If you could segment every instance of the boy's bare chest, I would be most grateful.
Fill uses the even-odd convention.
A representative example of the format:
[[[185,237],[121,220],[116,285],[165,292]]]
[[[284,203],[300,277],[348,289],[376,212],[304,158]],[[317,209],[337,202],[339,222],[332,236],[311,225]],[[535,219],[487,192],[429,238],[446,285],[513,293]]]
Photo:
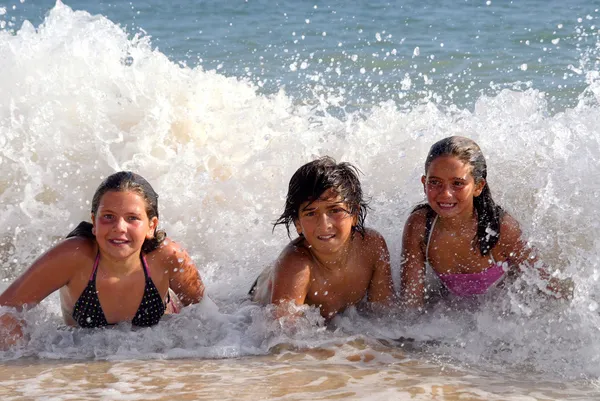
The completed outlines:
[[[316,272],[312,274],[310,285],[306,300],[309,304],[320,307],[323,315],[330,312],[337,312],[342,310],[361,301],[367,292],[372,275],[372,268],[360,268],[360,266],[351,265],[341,271],[336,271]]]

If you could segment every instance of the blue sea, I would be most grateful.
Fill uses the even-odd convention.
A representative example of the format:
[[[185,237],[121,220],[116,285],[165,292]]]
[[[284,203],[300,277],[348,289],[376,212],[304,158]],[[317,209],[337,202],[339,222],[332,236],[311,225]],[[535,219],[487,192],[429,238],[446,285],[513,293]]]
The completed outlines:
[[[207,286],[208,299],[150,328],[134,330],[126,324],[100,331],[64,328],[57,293],[26,314],[29,343],[0,354],[1,400],[167,400],[174,399],[297,400],[338,399],[367,400],[588,400],[600,398],[600,246],[597,207],[600,197],[600,1],[481,0],[361,1],[94,1],[0,0],[0,290],[4,289],[40,255],[88,216],[92,194],[102,179],[117,170],[135,170],[147,178],[160,195],[160,226],[190,252]],[[433,142],[450,135],[465,135],[479,142],[488,162],[488,180],[495,200],[519,220],[525,236],[556,277],[571,277],[576,284],[572,302],[565,304],[536,297],[539,282],[526,275],[505,291],[488,293],[474,309],[456,311],[437,307],[417,318],[394,314],[377,317],[350,308],[326,329],[313,309],[292,329],[272,319],[269,310],[247,301],[246,294],[257,274],[274,260],[289,239],[284,228],[271,229],[283,208],[289,178],[299,166],[323,154],[357,165],[371,205],[365,224],[383,233],[391,253],[395,285],[399,289],[400,243],[404,223],[411,209],[424,199],[420,182],[426,153]]]

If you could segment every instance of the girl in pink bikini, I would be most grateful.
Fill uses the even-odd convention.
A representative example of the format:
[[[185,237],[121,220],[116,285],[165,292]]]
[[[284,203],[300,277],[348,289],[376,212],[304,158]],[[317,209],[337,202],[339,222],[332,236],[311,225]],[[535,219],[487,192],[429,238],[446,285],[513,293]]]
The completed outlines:
[[[427,264],[436,275],[447,291],[456,297],[470,297],[486,293],[490,288],[501,282],[506,275],[518,273],[520,268],[528,265],[533,266],[537,259],[531,248],[523,241],[518,222],[493,201],[487,181],[487,166],[479,145],[467,138],[455,136],[443,139],[432,146],[425,162],[425,175],[421,178],[428,203],[417,206],[408,218],[404,228],[403,238],[401,288],[401,302],[408,307],[422,308],[429,297],[425,276]],[[540,269],[540,276],[548,281],[548,290],[558,298],[569,298],[572,291],[571,281],[552,278],[544,271]]]

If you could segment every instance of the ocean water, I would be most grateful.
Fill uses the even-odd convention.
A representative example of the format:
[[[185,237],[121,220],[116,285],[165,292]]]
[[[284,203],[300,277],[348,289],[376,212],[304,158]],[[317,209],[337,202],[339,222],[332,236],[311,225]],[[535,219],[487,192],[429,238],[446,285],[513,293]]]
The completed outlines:
[[[148,329],[133,329],[126,324],[100,331],[64,328],[56,293],[26,314],[29,344],[0,354],[0,397],[4,400],[55,399],[333,399],[380,400],[384,399],[587,400],[600,397],[599,231],[600,86],[599,1],[409,1],[403,2],[207,1],[61,2],[20,0],[0,4],[0,290],[6,286],[80,221],[88,218],[91,196],[102,178],[117,170],[133,169],[147,178],[160,195],[161,227],[191,253],[206,284],[209,299]],[[466,135],[478,141],[488,161],[489,182],[495,199],[520,221],[525,234],[557,277],[571,277],[576,285],[572,302],[565,304],[537,296],[535,277],[525,277],[503,292],[492,292],[467,311],[435,308],[419,318],[392,314],[380,318],[351,308],[325,328],[315,309],[291,328],[272,320],[269,309],[250,303],[245,295],[256,275],[275,258],[289,239],[284,229],[270,226],[282,211],[289,178],[300,165],[322,154],[353,163],[361,169],[363,186],[371,201],[367,225],[380,231],[388,241],[397,288],[402,227],[412,207],[424,199],[419,180],[429,145],[444,136]]]

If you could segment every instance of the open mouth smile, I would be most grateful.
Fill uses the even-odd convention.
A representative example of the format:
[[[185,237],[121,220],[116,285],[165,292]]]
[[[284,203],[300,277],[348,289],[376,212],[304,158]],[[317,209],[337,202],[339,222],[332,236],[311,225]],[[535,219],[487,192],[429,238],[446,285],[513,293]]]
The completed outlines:
[[[110,243],[110,244],[118,246],[127,244],[131,241],[120,239],[111,239],[107,241]]]

